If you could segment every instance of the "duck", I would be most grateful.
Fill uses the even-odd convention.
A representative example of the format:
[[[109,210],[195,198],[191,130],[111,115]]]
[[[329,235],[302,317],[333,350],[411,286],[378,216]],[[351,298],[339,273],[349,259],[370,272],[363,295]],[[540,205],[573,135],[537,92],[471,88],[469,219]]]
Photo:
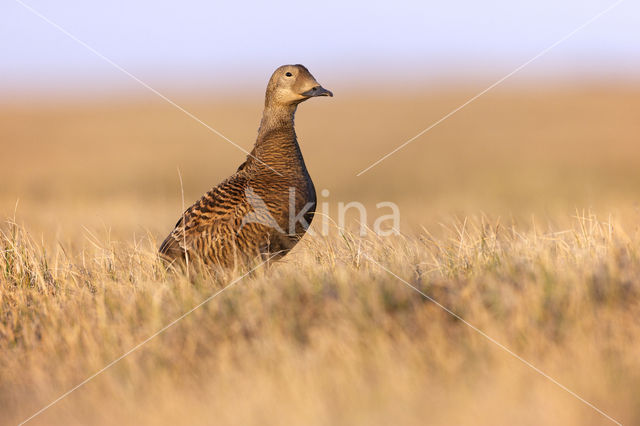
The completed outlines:
[[[243,163],[237,168],[236,172],[206,193],[182,214],[174,227],[159,248],[159,255],[165,262],[189,266],[189,263],[226,268],[232,268],[257,262],[264,262],[281,259],[301,240],[312,222],[317,202],[315,187],[307,169],[295,131],[294,120],[298,105],[311,98],[327,96],[333,97],[333,93],[321,86],[305,66],[296,64],[279,66],[272,74],[266,88],[264,108],[255,144]]]

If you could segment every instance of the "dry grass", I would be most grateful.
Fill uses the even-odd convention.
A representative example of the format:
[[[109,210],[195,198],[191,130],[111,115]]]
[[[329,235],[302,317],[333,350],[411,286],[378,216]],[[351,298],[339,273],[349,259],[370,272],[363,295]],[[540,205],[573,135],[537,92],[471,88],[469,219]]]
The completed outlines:
[[[418,294],[366,256],[429,295],[625,425],[639,423],[640,351],[640,237],[636,207],[640,165],[637,142],[640,125],[633,115],[640,102],[637,92],[591,89],[566,92],[520,90],[492,95],[360,179],[352,176],[377,156],[436,119],[465,96],[455,93],[363,100],[355,96],[302,106],[298,122],[304,152],[318,188],[330,188],[333,201],[397,201],[403,214],[403,235],[395,238],[358,237],[346,231],[326,237],[305,238],[289,257],[269,269],[259,268],[35,419],[32,424],[426,424],[608,424],[608,420]],[[243,274],[239,270],[213,276],[167,274],[154,258],[157,241],[170,229],[181,209],[176,164],[181,167],[188,202],[235,168],[243,156],[161,103],[114,103],[73,106],[6,106],[0,113],[4,155],[0,159],[0,214],[14,218],[0,228],[0,424],[18,423]],[[189,107],[237,141],[250,141],[255,134],[260,102],[257,97],[251,103],[193,104]]]

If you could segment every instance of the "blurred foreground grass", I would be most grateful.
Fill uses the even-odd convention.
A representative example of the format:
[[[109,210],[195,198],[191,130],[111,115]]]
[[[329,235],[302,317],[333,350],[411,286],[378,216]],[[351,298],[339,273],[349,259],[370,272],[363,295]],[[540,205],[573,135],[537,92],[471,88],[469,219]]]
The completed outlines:
[[[33,420],[33,424],[344,424],[606,424],[608,420],[407,286],[404,279],[621,422],[632,425],[640,421],[637,390],[640,386],[640,282],[639,236],[588,215],[575,219],[573,228],[549,232],[519,229],[480,219],[454,224],[441,239],[424,233],[383,239],[350,235],[306,240],[304,249],[267,269],[259,268]],[[13,224],[3,233],[0,245],[0,353],[0,411],[6,424],[21,421],[233,281],[242,270],[207,276],[166,274],[156,261],[153,245],[145,238],[136,245],[100,243],[87,253],[47,252]]]

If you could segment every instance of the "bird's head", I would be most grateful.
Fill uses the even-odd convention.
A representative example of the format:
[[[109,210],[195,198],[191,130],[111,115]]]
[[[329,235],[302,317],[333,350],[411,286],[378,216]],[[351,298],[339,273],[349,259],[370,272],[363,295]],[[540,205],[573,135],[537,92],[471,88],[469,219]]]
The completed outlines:
[[[333,96],[332,92],[322,87],[311,74],[303,65],[298,64],[296,65],[283,65],[276,69],[271,77],[267,87],[265,102],[265,106],[290,105],[296,105],[312,97],[323,96]]]

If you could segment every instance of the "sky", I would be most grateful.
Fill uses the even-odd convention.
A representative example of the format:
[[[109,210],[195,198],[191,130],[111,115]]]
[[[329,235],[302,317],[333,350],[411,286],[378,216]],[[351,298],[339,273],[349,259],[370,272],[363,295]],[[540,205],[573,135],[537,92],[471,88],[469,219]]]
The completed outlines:
[[[215,2],[208,0],[126,0],[97,1],[77,0],[2,0],[0,7],[0,94],[31,92],[134,90],[135,81],[19,3],[26,4],[141,80],[165,88],[253,88],[254,84],[264,85],[265,76],[282,63],[304,63],[322,80],[328,78],[340,85],[366,85],[378,81],[401,85],[422,83],[449,76],[499,78],[528,60],[613,4],[615,0],[514,0],[380,1],[335,1]],[[603,79],[635,78],[640,70],[640,1],[626,0],[522,70],[520,79],[588,76]]]

